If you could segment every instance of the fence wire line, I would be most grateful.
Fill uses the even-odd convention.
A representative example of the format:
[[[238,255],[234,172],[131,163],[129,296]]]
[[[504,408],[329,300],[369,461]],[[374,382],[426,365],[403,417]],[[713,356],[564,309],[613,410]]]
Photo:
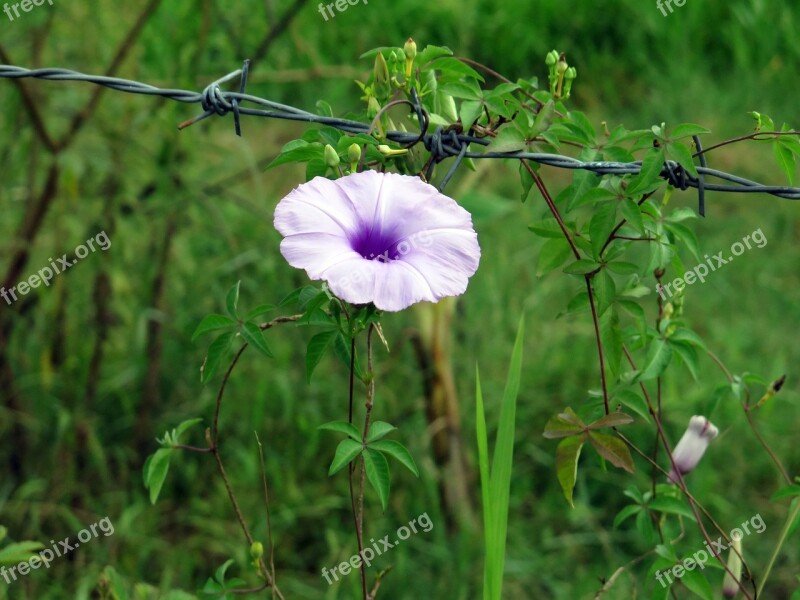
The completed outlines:
[[[330,126],[348,133],[369,134],[372,128],[369,124],[341,118],[320,116],[297,108],[245,93],[250,61],[245,61],[243,67],[211,83],[201,92],[160,88],[141,82],[120,78],[86,74],[63,68],[29,69],[11,65],[0,65],[0,78],[18,79],[31,78],[58,81],[75,81],[86,82],[123,92],[161,97],[189,104],[200,103],[203,113],[179,125],[181,129],[213,115],[224,116],[233,112],[236,134],[241,136],[240,115],[300,121]],[[385,137],[394,142],[411,147],[421,142],[432,155],[428,171],[428,181],[435,164],[451,157],[456,158],[438,187],[443,189],[463,159],[524,159],[555,168],[588,170],[599,175],[612,175],[639,174],[643,161],[624,162],[584,161],[563,155],[522,151],[510,152],[477,152],[469,150],[469,145],[488,146],[491,141],[439,126],[432,133],[428,131],[429,119],[419,100],[416,90],[411,88],[411,103],[421,128],[421,133],[387,131]],[[736,175],[708,167],[698,137],[694,136],[701,165],[696,167],[699,177],[695,177],[676,161],[670,160],[665,162],[660,175],[676,188],[683,190],[694,188],[698,190],[700,205],[700,215],[704,215],[704,191],[752,193],[763,193],[790,200],[800,200],[800,188],[764,185]],[[238,92],[222,90],[220,85],[240,77],[240,88]],[[704,177],[714,177],[730,184],[708,183]],[[264,108],[241,106],[244,102]]]

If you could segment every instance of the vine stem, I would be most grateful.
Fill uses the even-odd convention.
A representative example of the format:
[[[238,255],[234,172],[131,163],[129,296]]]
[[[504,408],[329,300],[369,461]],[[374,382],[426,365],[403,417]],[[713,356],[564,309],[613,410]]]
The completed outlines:
[[[794,501],[795,504],[794,508],[788,516],[777,544],[771,556],[763,576],[757,589],[757,596],[761,595],[778,555],[789,534],[789,530],[794,522],[800,515],[800,497]]]
[[[722,556],[712,547],[713,543],[702,521],[699,509],[703,510],[704,514],[709,515],[702,506],[689,492],[681,472],[676,463],[670,446],[658,414],[649,397],[643,384],[640,382],[651,416],[655,422],[660,439],[671,464],[672,470],[678,477],[678,486],[689,500],[689,505],[691,509],[705,542],[715,558],[734,579],[746,598],[752,600],[753,598],[740,580],[735,576]],[[623,344],[623,350],[632,368],[636,369],[635,363],[626,346]],[[730,540],[723,530],[714,522],[718,531],[730,545]],[[752,578],[751,571],[743,557],[739,554],[743,564]]]
[[[373,366],[372,335],[375,326],[372,322],[368,328],[367,339],[367,351],[368,369],[367,376],[368,380],[367,393],[367,397],[365,405],[365,417],[362,438],[362,453],[360,463],[360,474],[358,496],[357,528],[359,548],[363,548],[363,507],[366,471],[364,453],[366,447],[374,398],[375,388]],[[366,568],[362,559],[361,570],[362,588],[364,600],[372,600],[373,597],[368,590],[366,580]]]

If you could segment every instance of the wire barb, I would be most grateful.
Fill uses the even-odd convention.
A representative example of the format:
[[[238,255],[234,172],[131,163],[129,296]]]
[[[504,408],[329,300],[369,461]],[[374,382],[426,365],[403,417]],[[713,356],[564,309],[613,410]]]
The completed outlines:
[[[236,134],[241,136],[240,116],[245,115],[306,122],[329,126],[351,134],[370,134],[370,124],[346,119],[320,116],[297,108],[247,94],[245,90],[249,73],[249,60],[245,60],[243,67],[210,84],[201,92],[160,88],[140,82],[113,77],[90,75],[67,69],[57,68],[28,69],[11,65],[0,65],[0,78],[18,79],[32,78],[56,81],[80,81],[102,86],[121,92],[162,97],[180,102],[200,104],[205,112],[180,124],[179,130],[214,115],[224,116],[232,112]],[[421,132],[389,131],[385,134],[386,139],[410,148],[421,142],[431,155],[426,175],[429,182],[435,165],[451,157],[455,159],[440,183],[438,188],[442,191],[464,159],[524,159],[555,168],[588,170],[599,175],[612,175],[639,174],[642,165],[641,161],[628,162],[582,161],[566,155],[522,151],[501,153],[470,151],[470,146],[489,146],[490,140],[474,136],[472,131],[460,132],[460,124],[446,128],[440,126],[432,133],[428,132],[430,120],[421,103],[416,89],[411,88],[411,104]],[[660,175],[673,186],[682,190],[693,188],[698,190],[700,215],[705,215],[705,191],[715,191],[729,193],[762,193],[789,200],[800,200],[800,188],[764,185],[727,172],[709,168],[698,137],[693,135],[700,163],[696,169],[698,177],[691,175],[682,164],[670,160],[665,162]],[[238,77],[240,81],[239,92],[223,91],[220,86]],[[712,177],[728,183],[706,183],[706,177]],[[257,107],[243,106],[245,102]]]

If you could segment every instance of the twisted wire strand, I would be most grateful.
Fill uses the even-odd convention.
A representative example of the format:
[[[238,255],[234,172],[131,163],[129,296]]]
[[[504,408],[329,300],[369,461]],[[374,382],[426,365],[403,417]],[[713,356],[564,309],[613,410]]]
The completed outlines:
[[[237,136],[241,135],[239,115],[298,121],[330,126],[347,133],[368,135],[370,128],[369,124],[342,118],[320,116],[301,109],[245,93],[250,61],[245,61],[244,66],[213,82],[200,92],[176,89],[161,88],[137,81],[114,77],[86,74],[69,69],[57,68],[29,69],[11,65],[0,65],[0,78],[15,79],[31,78],[54,81],[74,81],[91,83],[126,93],[161,97],[189,104],[201,104],[203,113],[179,125],[181,129],[213,115],[222,116],[233,113]],[[411,99],[416,118],[422,130],[418,133],[393,131],[386,132],[386,138],[410,148],[420,142],[432,154],[427,176],[432,175],[434,165],[448,158],[455,159],[440,183],[440,190],[445,187],[463,159],[524,159],[555,168],[586,170],[601,175],[639,174],[643,162],[582,161],[566,155],[522,151],[512,152],[478,152],[469,150],[470,146],[489,146],[490,140],[438,126],[434,132],[428,132],[429,118],[422,106],[416,90],[412,88]],[[708,167],[698,137],[693,137],[699,153],[700,166],[695,167],[699,177],[694,177],[680,164],[671,160],[665,161],[660,175],[675,187],[684,190],[691,188],[699,190],[700,214],[704,214],[704,191],[767,194],[789,200],[800,200],[800,188],[766,185],[723,171]],[[221,85],[240,77],[239,92],[222,90]],[[707,183],[705,177],[712,177],[728,183]],[[254,106],[243,106],[244,102]]]

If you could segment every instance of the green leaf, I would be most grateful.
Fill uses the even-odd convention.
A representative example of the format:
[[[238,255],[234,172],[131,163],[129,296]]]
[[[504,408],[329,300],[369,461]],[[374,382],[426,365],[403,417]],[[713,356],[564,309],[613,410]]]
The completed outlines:
[[[653,189],[654,184],[660,180],[660,174],[664,164],[664,153],[662,148],[651,148],[646,154],[639,174],[632,179],[626,191],[629,196],[635,196],[643,194]]]
[[[191,340],[194,341],[200,336],[211,331],[229,328],[237,324],[238,322],[226,316],[217,314],[212,314],[205,316],[193,333]]]
[[[155,504],[167,475],[172,454],[172,449],[163,448],[156,451],[153,455],[149,456],[144,466],[144,479],[145,487],[149,489],[151,504]]]
[[[266,167],[267,170],[280,165],[292,162],[306,162],[315,159],[323,159],[324,153],[324,145],[318,142],[310,143],[303,140],[293,140],[284,146],[277,157]]]
[[[651,343],[648,350],[648,354],[643,367],[639,373],[633,381],[645,381],[657,378],[665,371],[672,357],[672,350],[669,344],[665,340],[658,338]]]
[[[605,311],[612,305],[616,297],[616,287],[613,279],[606,269],[603,269],[592,278],[592,286],[594,293],[595,300],[597,308],[598,316],[602,316]]]
[[[563,273],[575,275],[584,275],[596,271],[600,268],[599,264],[593,260],[587,259],[580,259],[566,266],[563,270]]]
[[[691,519],[694,519],[694,514],[684,502],[674,497],[661,495],[647,503],[648,508],[652,510],[669,514],[684,516]]]
[[[529,133],[529,138],[534,138],[540,135],[549,129],[553,122],[555,114],[555,105],[553,100],[549,100],[539,109],[530,132]]]
[[[615,199],[617,195],[608,189],[600,187],[596,187],[581,191],[577,190],[573,187],[573,191],[579,192],[571,195],[567,208],[568,212],[580,207],[588,205],[595,205],[603,202],[607,202]]]
[[[277,307],[272,304],[263,304],[258,306],[249,312],[247,314],[244,319],[245,321],[249,321],[255,318],[263,315],[276,309]]]
[[[574,411],[568,406],[563,413],[560,413],[549,419],[545,427],[543,434],[544,438],[553,439],[577,435],[585,430],[586,426]]]
[[[698,175],[693,159],[691,150],[686,146],[678,142],[667,145],[667,152],[669,156],[683,166],[690,173],[696,178]]]
[[[448,48],[431,45],[427,45],[424,50],[418,53],[415,62],[418,66],[425,66],[431,61],[444,56],[452,56],[453,52]]]
[[[579,456],[584,443],[584,436],[572,436],[563,439],[558,445],[556,453],[556,467],[558,480],[561,486],[564,496],[572,508],[574,508],[573,496],[573,492],[577,477],[577,468]]]
[[[203,366],[201,368],[201,382],[205,384],[210,380],[218,368],[223,358],[229,349],[236,334],[235,330],[221,335],[213,341],[209,347]]]
[[[622,215],[631,226],[639,233],[644,233],[644,225],[641,213],[641,208],[635,201],[629,198],[624,198],[620,205]]]
[[[239,298],[239,294],[241,281],[237,281],[237,283],[231,288],[227,294],[226,299],[226,305],[227,311],[231,318],[238,319],[237,312],[237,307]]]
[[[631,516],[638,513],[642,510],[642,507],[638,505],[628,505],[621,510],[616,516],[613,522],[613,528],[617,528],[626,520]]]
[[[347,435],[360,444],[361,442],[361,434],[353,424],[342,421],[334,421],[323,424],[317,427],[318,430],[324,430],[342,433]]]
[[[526,140],[524,134],[518,129],[512,125],[507,125],[500,130],[495,138],[491,142],[487,148],[487,152],[504,153],[520,151],[526,147]]]
[[[599,319],[599,323],[601,342],[606,359],[606,366],[616,378],[619,372],[623,351],[623,342],[618,313],[613,308],[604,313]]]
[[[461,104],[459,112],[459,117],[462,124],[463,131],[468,132],[470,129],[478,119],[483,109],[483,105],[481,101],[475,100],[464,100]]]
[[[694,346],[686,342],[675,342],[670,339],[668,341],[673,351],[679,356],[686,366],[695,381],[697,382],[699,366],[698,354]]]
[[[692,592],[705,600],[714,600],[715,596],[710,584],[709,584],[701,570],[685,570],[681,582]]]
[[[537,264],[537,276],[541,277],[562,265],[572,254],[571,248],[566,240],[562,238],[554,238],[546,241],[542,247],[539,254]]]
[[[240,331],[241,336],[251,345],[267,357],[273,357],[271,350],[270,350],[264,337],[264,333],[259,326],[251,322],[245,322]]]
[[[336,338],[340,333],[335,330],[321,332],[315,335],[310,339],[307,348],[305,360],[307,377],[307,380],[310,381],[313,373],[317,366]]]
[[[796,496],[800,496],[800,484],[792,484],[783,487],[776,492],[771,498],[771,501],[775,501],[787,497]]]
[[[386,422],[380,421],[375,421],[370,426],[367,439],[367,443],[369,443],[380,439],[391,432],[397,430],[396,427]]]
[[[27,561],[39,550],[44,548],[44,544],[34,541],[22,541],[8,545],[0,550],[0,566],[5,565],[13,565]]]
[[[363,448],[362,444],[351,439],[345,439],[340,442],[336,449],[334,458],[329,468],[328,476],[332,476],[355,459],[355,458],[361,454]]]
[[[630,275],[638,272],[639,268],[636,264],[628,262],[622,261],[613,261],[607,263],[606,268],[610,271],[618,274],[625,275]]]
[[[182,422],[175,428],[175,432],[174,439],[177,441],[179,437],[189,429],[195,425],[203,422],[203,418],[193,418]]]
[[[364,452],[364,462],[367,478],[378,495],[384,512],[387,507],[390,488],[389,466],[387,460],[381,452],[367,448]]]
[[[645,421],[649,421],[650,417],[649,409],[644,398],[632,390],[628,389],[623,389],[616,393],[613,397],[625,406],[642,417]]]
[[[795,182],[797,169],[795,156],[789,148],[781,142],[781,138],[777,138],[773,143],[772,146],[775,157],[778,164],[785,173],[790,184],[793,186]]]
[[[710,133],[712,132],[708,129],[695,124],[687,123],[676,126],[672,131],[670,137],[672,140],[676,140],[697,135],[702,135]]]
[[[334,352],[336,355],[349,371],[351,367],[351,343],[345,338],[343,334],[339,333],[334,340]],[[364,377],[358,358],[358,354],[357,351],[353,365],[356,378],[363,381]]]
[[[450,57],[443,57],[432,61],[428,67],[441,71],[440,81],[453,81],[465,77],[477,80],[483,82],[484,78],[473,68],[456,58]]]
[[[410,453],[400,442],[393,440],[378,440],[369,444],[369,448],[388,454],[397,460],[413,473],[415,476],[419,477],[419,472],[414,460]]]
[[[542,237],[549,238],[563,238],[564,236],[563,232],[559,224],[553,217],[542,220],[533,222],[528,227],[529,230]]]
[[[595,449],[602,457],[610,462],[615,466],[631,473],[635,473],[635,467],[628,448],[622,440],[613,435],[593,431],[588,434],[590,442]]]

